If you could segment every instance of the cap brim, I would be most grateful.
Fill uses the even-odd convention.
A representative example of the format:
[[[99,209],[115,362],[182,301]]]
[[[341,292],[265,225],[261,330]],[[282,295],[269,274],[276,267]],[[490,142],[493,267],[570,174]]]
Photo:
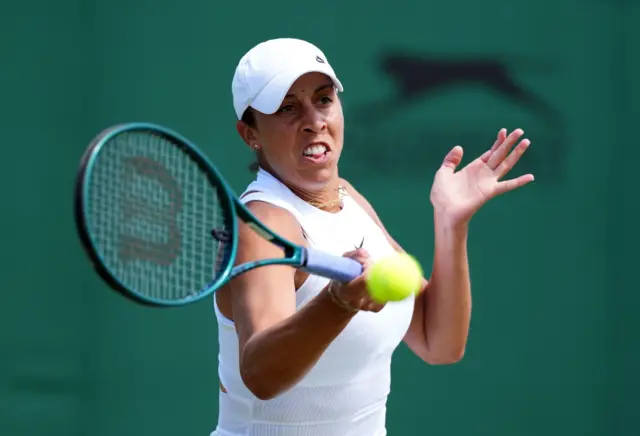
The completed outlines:
[[[256,97],[250,105],[252,107],[262,113],[270,115],[276,112],[295,81],[305,74],[315,72],[322,73],[328,76],[332,81],[339,92],[343,92],[343,87],[333,71],[327,64],[317,64],[306,68],[286,69],[271,80]]]

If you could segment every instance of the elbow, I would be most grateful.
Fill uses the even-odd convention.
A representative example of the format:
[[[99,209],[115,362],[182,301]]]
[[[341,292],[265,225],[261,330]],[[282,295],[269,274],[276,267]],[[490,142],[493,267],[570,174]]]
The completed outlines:
[[[457,350],[449,350],[446,352],[438,352],[428,353],[422,358],[426,363],[430,365],[450,365],[455,364],[459,362],[463,359],[465,352],[465,347]]]
[[[279,392],[275,390],[268,387],[257,385],[252,386],[246,386],[254,396],[260,400],[265,401],[273,399],[278,396]]]
[[[240,374],[245,387],[257,398],[264,401],[273,399],[280,394],[280,390],[274,384],[269,382],[270,378],[256,373],[255,371],[245,370],[241,370]]]
[[[257,398],[264,401],[273,399],[285,391],[287,387],[281,377],[281,371],[272,370],[262,365],[258,365],[254,363],[250,364],[240,364],[240,376],[246,388]]]
[[[245,346],[241,353],[239,364],[239,371],[241,379],[246,388],[258,399],[264,401],[273,399],[283,393],[289,386],[287,366],[283,366],[283,360],[279,359],[274,360],[270,354],[265,358],[264,353],[260,352],[261,347],[256,346],[257,342],[248,340]]]

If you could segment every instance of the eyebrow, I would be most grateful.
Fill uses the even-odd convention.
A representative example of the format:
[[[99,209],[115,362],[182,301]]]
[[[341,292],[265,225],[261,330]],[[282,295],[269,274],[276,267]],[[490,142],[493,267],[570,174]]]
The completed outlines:
[[[335,84],[331,83],[327,83],[320,86],[314,91],[314,94],[319,92],[328,88],[333,88]],[[288,94],[284,97],[287,98],[294,97],[294,95],[292,94]]]

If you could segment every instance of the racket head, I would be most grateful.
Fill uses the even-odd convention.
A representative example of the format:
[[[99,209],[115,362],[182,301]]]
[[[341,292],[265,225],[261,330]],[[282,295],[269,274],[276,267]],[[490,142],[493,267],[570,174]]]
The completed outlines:
[[[202,299],[213,293],[229,279],[236,253],[238,228],[234,199],[226,183],[213,165],[201,151],[186,138],[167,128],[149,123],[128,123],[110,127],[95,137],[82,157],[75,185],[75,222],[82,244],[96,271],[110,287],[131,300],[146,305],[166,307],[185,305]],[[211,232],[218,232],[216,239]]]

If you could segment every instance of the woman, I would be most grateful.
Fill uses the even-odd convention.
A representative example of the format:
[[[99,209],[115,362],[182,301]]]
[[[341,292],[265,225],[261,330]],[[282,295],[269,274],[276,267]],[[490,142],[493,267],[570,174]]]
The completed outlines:
[[[344,118],[338,93],[344,89],[321,51],[310,43],[293,39],[275,39],[257,45],[242,58],[236,70],[232,86],[238,133],[257,156],[258,175],[240,198],[249,209],[270,228],[295,243],[354,258],[365,266],[362,276],[345,285],[284,266],[261,267],[236,278],[216,294],[215,306],[219,327],[220,412],[218,426],[212,435],[227,436],[252,435],[385,436],[385,406],[390,387],[390,366],[392,354],[401,341],[428,364],[450,364],[459,361],[464,354],[470,318],[471,300],[466,245],[469,219],[488,199],[533,181],[532,174],[507,181],[498,181],[511,169],[530,144],[519,129],[508,135],[502,128],[492,149],[459,171],[455,172],[462,158],[462,147],[452,148],[434,178],[431,195],[435,219],[435,251],[432,275],[419,295],[397,303],[378,304],[369,297],[363,280],[370,262],[394,250],[403,250],[388,233],[368,201],[350,184],[339,176],[338,163],[343,146]],[[279,249],[254,233],[248,226],[241,226],[237,263],[283,255]]]

